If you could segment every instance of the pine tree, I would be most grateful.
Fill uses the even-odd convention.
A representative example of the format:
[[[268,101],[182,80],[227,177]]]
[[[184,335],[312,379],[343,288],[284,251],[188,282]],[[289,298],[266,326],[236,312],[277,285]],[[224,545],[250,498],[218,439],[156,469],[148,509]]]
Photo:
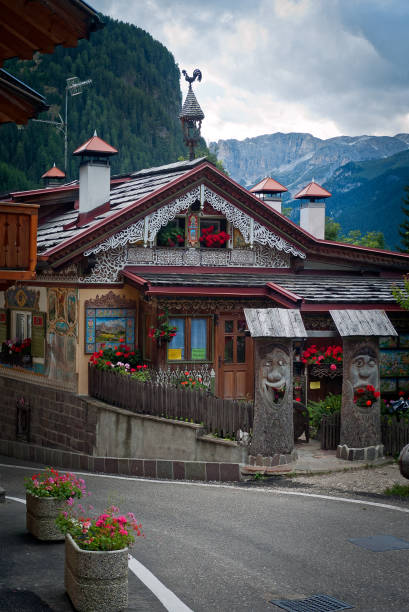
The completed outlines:
[[[409,186],[406,186],[404,189],[406,193],[406,197],[402,199],[403,203],[402,208],[403,213],[405,217],[404,221],[400,225],[399,234],[401,238],[401,242],[404,246],[399,246],[397,247],[400,252],[407,253],[409,252]]]

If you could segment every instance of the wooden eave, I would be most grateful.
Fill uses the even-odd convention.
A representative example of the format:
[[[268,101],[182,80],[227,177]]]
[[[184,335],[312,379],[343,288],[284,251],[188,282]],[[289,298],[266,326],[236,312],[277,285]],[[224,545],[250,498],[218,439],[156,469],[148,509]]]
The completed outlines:
[[[0,68],[0,124],[11,122],[19,124],[25,124],[32,118],[49,109],[49,107],[46,103],[44,97],[5,71]]]
[[[341,261],[358,265],[362,263],[363,267],[370,265],[381,266],[396,270],[409,271],[409,255],[321,240],[313,236],[253,195],[233,180],[222,173],[210,163],[206,161],[175,180],[106,219],[86,230],[77,237],[65,241],[42,255],[41,259],[50,261],[52,267],[58,267],[80,253],[139,220],[157,208],[168,203],[185,192],[203,183],[216,193],[223,197],[299,249],[306,252],[311,257],[317,257],[324,261]]]
[[[5,60],[16,57],[23,59],[32,59],[35,52],[52,53],[56,45],[62,45],[66,47],[75,47],[79,39],[88,38],[91,32],[100,29],[103,25],[96,11],[80,0],[0,0],[0,12],[1,16],[0,33],[0,65]]]

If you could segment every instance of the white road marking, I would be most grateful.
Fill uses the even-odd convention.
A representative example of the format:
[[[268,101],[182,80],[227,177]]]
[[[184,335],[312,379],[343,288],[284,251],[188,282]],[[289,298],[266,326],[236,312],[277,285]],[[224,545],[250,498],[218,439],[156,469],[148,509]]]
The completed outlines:
[[[215,483],[208,483],[187,481],[165,480],[137,477],[119,476],[115,475],[99,474],[88,472],[82,472],[67,470],[68,472],[83,476],[92,477],[97,477],[130,481],[155,483],[155,484],[178,485],[218,488],[225,488],[231,490],[239,490],[243,492],[250,492],[255,493],[255,491],[263,493],[276,493],[284,495],[288,495],[308,497],[333,501],[338,501],[355,504],[360,504],[366,506],[372,506],[405,513],[409,513],[409,508],[405,508],[389,504],[339,497],[323,495],[319,494],[268,488],[246,488],[233,485],[226,485]],[[6,464],[0,464],[0,467],[13,468],[37,471],[44,468]]]
[[[6,499],[13,501],[19,502],[24,504],[25,506],[26,504],[26,500],[18,498],[7,496],[6,495]]]
[[[192,612],[192,610],[188,607],[171,591],[161,582],[142,564],[129,554],[128,557],[128,567],[152,592],[169,612]]]
[[[154,575],[151,571],[129,554],[128,555],[128,567],[135,575],[159,600],[168,612],[194,612],[187,606],[171,591],[160,581]],[[26,502],[24,499],[8,496],[6,496],[6,499],[24,504],[25,506]]]

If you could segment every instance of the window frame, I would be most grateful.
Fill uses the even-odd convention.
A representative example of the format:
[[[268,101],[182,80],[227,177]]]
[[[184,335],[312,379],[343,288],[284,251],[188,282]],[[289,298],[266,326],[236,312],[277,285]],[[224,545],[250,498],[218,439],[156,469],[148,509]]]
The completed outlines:
[[[213,363],[213,356],[214,346],[213,339],[214,319],[213,315],[205,314],[182,315],[178,313],[179,314],[169,314],[169,319],[184,319],[185,323],[185,340],[184,349],[185,355],[191,356],[191,323],[192,319],[204,319],[207,321],[206,340],[207,344],[206,348],[207,358],[194,360],[190,358],[190,359],[173,360],[168,358],[168,352],[169,346],[166,347],[166,364],[173,364],[187,363],[194,364]]]

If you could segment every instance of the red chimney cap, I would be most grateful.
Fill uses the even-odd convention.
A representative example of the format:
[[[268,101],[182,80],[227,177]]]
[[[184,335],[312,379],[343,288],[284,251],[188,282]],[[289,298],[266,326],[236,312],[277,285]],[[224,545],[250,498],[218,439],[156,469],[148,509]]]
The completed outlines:
[[[250,193],[265,193],[272,192],[276,193],[283,192],[287,192],[288,189],[275,180],[270,177],[266,177],[256,185],[250,189]]]
[[[87,141],[73,152],[73,155],[87,155],[91,156],[95,155],[100,156],[108,156],[113,155],[118,153],[119,151],[97,136],[96,130],[93,136]]]
[[[313,181],[311,182],[294,196],[294,199],[300,199],[321,198],[326,198],[331,196],[332,194],[328,191]]]
[[[41,176],[42,179],[47,178],[60,178],[62,179],[66,177],[65,173],[58,168],[54,163],[53,167],[51,168]]]

